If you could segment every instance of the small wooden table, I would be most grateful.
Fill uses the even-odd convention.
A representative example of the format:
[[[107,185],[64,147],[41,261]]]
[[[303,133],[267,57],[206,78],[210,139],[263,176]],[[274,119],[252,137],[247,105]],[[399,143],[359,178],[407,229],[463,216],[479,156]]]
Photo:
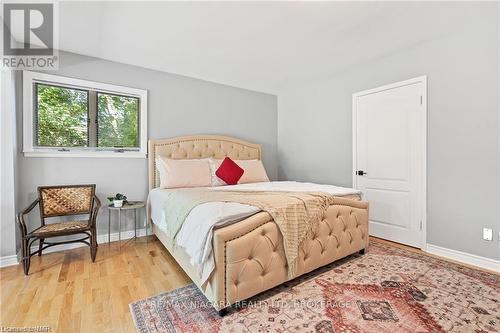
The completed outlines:
[[[112,204],[108,206],[109,211],[108,222],[108,244],[110,244],[110,237],[111,215],[111,211],[118,211],[119,234],[119,241],[121,247],[121,211],[134,210],[134,239],[138,238],[137,237],[137,210],[140,209],[145,208],[145,202],[141,201],[130,201],[121,207],[116,207]],[[146,222],[146,240],[148,235],[148,226]]]

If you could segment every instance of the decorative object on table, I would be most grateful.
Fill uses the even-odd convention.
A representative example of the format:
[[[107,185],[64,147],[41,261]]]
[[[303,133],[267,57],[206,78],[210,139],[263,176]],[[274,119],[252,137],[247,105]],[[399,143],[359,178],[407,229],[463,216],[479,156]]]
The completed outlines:
[[[120,193],[118,193],[113,197],[108,197],[107,199],[111,202],[113,203],[114,207],[116,207],[118,208],[123,206],[123,204],[127,204],[128,203],[127,198],[126,196]]]
[[[38,187],[38,198],[25,209],[17,215],[17,221],[20,228],[22,239],[21,249],[22,253],[22,260],[25,275],[28,275],[30,264],[30,258],[37,253],[40,257],[43,250],[51,246],[63,244],[81,242],[90,246],[92,263],[96,258],[97,247],[96,218],[101,204],[95,193],[95,184],[84,185],[46,186]],[[38,203],[40,207],[41,226],[29,232],[28,232],[24,218]],[[88,219],[53,223],[46,223],[47,218],[77,215],[84,215],[88,213]],[[47,238],[70,235],[75,234],[85,234],[85,237],[77,239],[57,242],[48,242],[44,240]],[[39,248],[36,252],[31,252],[31,247],[36,240],[39,240]]]
[[[155,331],[168,332],[188,331],[219,332],[237,331],[254,332],[260,331],[273,332],[441,332],[497,332],[500,323],[498,301],[500,297],[500,275],[481,271],[426,255],[372,241],[365,256],[353,255],[318,269],[243,302],[241,309],[232,308],[226,316],[220,317],[198,288],[193,284],[132,303],[130,309],[138,332],[143,333]]]
[[[120,245],[121,247],[121,212],[123,211],[134,210],[134,239],[138,238],[137,237],[137,210],[140,209],[145,208],[145,202],[142,201],[124,201],[124,204],[120,206],[110,205],[108,207],[109,211],[108,220],[108,244],[110,243],[111,227],[111,211],[118,211],[118,227],[119,231],[118,232]],[[148,225],[146,220],[145,226],[146,228],[146,236],[148,236]],[[126,200],[126,196],[125,199]]]

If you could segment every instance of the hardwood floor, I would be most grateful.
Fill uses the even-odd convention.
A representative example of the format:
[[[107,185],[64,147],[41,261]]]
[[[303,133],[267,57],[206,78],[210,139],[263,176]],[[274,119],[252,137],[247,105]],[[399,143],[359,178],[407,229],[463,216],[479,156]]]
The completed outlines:
[[[29,276],[25,277],[20,265],[0,269],[0,327],[23,327],[48,326],[52,332],[136,332],[129,310],[130,302],[158,294],[190,283],[189,277],[183,272],[160,242],[153,235],[148,242],[143,238],[122,243],[121,252],[117,242],[99,245],[96,262],[92,264],[88,247],[46,254],[40,257],[33,257]]]
[[[23,327],[46,326],[50,328],[50,332],[136,332],[128,306],[131,302],[183,286],[191,282],[189,278],[176,263],[159,241],[152,235],[147,243],[145,238],[123,242],[120,250],[118,242],[99,245],[96,262],[92,264],[88,247],[46,254],[41,257],[33,257],[29,276],[25,277],[20,265],[0,269],[0,327]],[[371,237],[375,241],[421,253],[421,250]]]

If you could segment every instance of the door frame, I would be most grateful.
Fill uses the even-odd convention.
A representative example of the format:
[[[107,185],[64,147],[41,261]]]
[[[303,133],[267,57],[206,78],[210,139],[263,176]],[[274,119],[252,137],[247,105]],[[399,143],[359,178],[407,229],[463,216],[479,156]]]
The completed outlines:
[[[356,170],[357,172],[357,99],[363,96],[413,84],[420,83],[422,88],[421,95],[421,108],[423,115],[419,123],[421,138],[420,146],[422,150],[418,162],[420,166],[421,178],[418,182],[419,184],[418,188],[421,208],[420,209],[421,231],[422,231],[420,248],[426,252],[427,216],[427,75],[422,76],[386,85],[371,89],[358,92],[352,94],[352,149],[353,153],[352,158],[353,171],[352,180],[353,188],[358,188]]]

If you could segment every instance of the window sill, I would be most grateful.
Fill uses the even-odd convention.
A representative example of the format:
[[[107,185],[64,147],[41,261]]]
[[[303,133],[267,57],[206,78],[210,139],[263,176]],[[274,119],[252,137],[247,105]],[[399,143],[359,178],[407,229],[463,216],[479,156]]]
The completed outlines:
[[[24,157],[54,158],[146,158],[148,155],[144,152],[133,151],[125,152],[99,151],[24,151]]]

